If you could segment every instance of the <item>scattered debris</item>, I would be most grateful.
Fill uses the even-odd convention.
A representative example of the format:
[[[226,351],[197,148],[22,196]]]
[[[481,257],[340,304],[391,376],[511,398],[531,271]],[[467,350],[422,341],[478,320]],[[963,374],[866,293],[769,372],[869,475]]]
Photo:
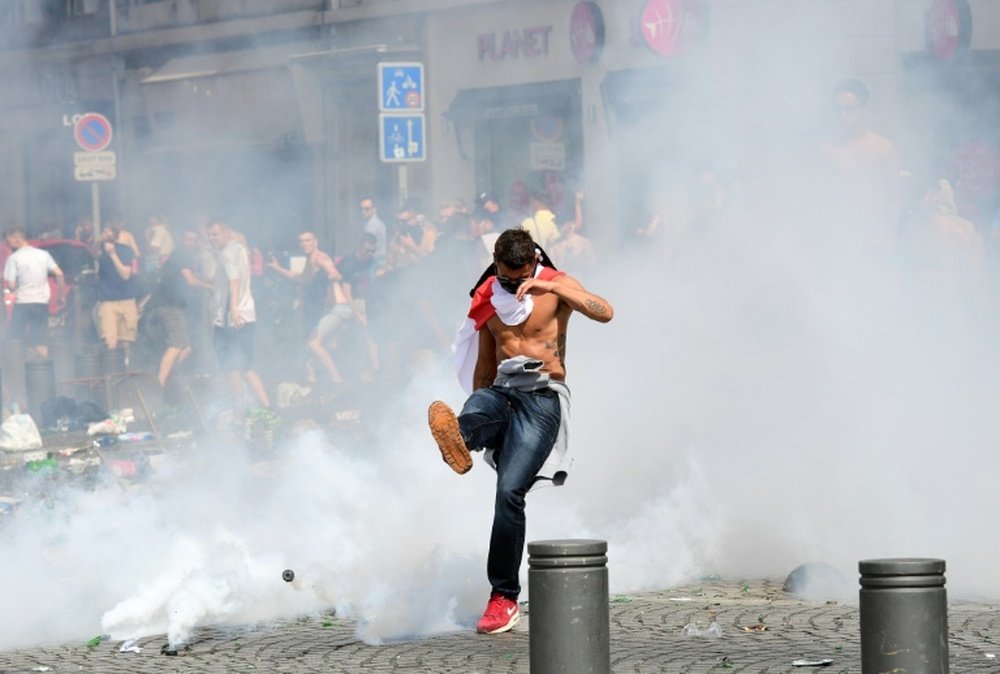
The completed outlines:
[[[783,591],[797,597],[817,601],[834,601],[851,596],[856,592],[855,586],[857,582],[852,583],[839,569],[825,562],[807,562],[795,568],[786,578],[782,587]]]
[[[312,389],[306,386],[302,386],[291,382],[283,382],[278,385],[277,390],[276,403],[279,408],[286,408],[301,403],[307,399]]]
[[[171,656],[177,656],[186,655],[190,650],[189,646],[184,645],[184,646],[175,647],[167,643],[162,646],[160,651],[162,655]]]
[[[342,422],[347,421],[360,421],[361,410],[352,409],[338,411],[335,415],[335,419]]]
[[[42,439],[36,424],[29,414],[11,414],[0,426],[0,448],[9,451],[20,451],[42,447]]]
[[[791,664],[796,667],[826,666],[828,666],[834,662],[834,659],[825,658],[823,659],[815,659],[811,660],[807,659],[800,659],[794,660]]]
[[[25,463],[25,468],[29,473],[42,474],[52,474],[58,472],[58,462],[52,458],[47,458],[39,460],[29,461]]]
[[[767,631],[767,626],[762,623],[758,623],[754,625],[744,626],[742,628],[744,632],[758,632],[756,633]]]
[[[117,478],[132,478],[136,476],[137,470],[136,463],[131,460],[122,460],[117,459],[108,461],[108,467]]]
[[[722,636],[722,631],[717,622],[713,621],[704,629],[698,627],[696,623],[690,623],[684,626],[681,631],[682,635],[687,636],[692,636],[708,638],[718,638]]]
[[[137,645],[139,639],[131,639],[124,642],[119,649],[119,652],[123,653],[128,652],[137,653],[137,654],[142,652],[142,648]]]
[[[97,646],[101,644],[104,638],[103,635],[99,635],[85,642],[85,644],[88,648],[92,648]]]
[[[14,497],[4,496],[0,496],[0,516],[11,515],[21,501]]]
[[[154,436],[152,432],[128,432],[117,435],[117,440],[120,442],[143,442],[153,440]]]

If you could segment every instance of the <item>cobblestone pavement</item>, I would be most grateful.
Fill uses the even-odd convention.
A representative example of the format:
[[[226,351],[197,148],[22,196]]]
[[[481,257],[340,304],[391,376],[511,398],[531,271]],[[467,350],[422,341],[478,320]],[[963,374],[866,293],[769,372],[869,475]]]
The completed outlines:
[[[858,603],[809,603],[784,594],[778,581],[707,580],[699,585],[610,598],[612,672],[806,672],[818,670],[831,673],[860,672]],[[461,632],[414,641],[375,646],[360,643],[350,622],[321,616],[251,627],[216,627],[199,630],[186,651],[174,657],[161,654],[164,636],[139,640],[142,653],[119,652],[120,643],[107,642],[94,646],[78,643],[0,653],[0,674],[36,672],[117,673],[258,672],[300,674],[317,672],[427,672],[472,673],[529,671],[529,604],[522,622],[512,633],[490,636]],[[1000,615],[991,603],[953,602],[949,606],[951,672],[1000,671],[996,640],[1000,638]],[[722,628],[721,638],[683,635],[683,626],[693,623],[703,629],[715,620]],[[827,667],[792,666],[795,659],[833,659]]]

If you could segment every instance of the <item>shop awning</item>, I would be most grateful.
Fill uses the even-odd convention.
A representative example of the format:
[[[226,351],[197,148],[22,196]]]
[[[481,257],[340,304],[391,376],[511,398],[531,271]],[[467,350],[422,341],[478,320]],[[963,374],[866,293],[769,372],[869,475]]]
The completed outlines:
[[[287,66],[290,58],[301,51],[301,46],[295,47],[284,46],[266,48],[186,55],[172,58],[148,76],[139,81],[143,84],[152,84],[230,74],[249,71]]]
[[[310,72],[313,76],[332,81],[372,79],[376,64],[385,61],[422,61],[422,52],[418,47],[407,45],[368,44],[351,47],[346,47],[293,55],[290,61],[293,71]]]

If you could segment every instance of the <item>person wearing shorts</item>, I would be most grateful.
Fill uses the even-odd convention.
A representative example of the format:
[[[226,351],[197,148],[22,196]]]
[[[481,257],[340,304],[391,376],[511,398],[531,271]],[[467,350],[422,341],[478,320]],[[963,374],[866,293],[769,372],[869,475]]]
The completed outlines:
[[[6,242],[13,252],[7,259],[4,269],[4,292],[14,294],[14,305],[11,320],[12,336],[34,352],[39,359],[48,359],[49,305],[51,294],[49,275],[55,276],[58,288],[57,299],[60,305],[65,301],[65,286],[63,273],[49,253],[28,243],[24,229],[12,228],[5,233]]]
[[[216,295],[216,312],[214,320],[213,345],[222,368],[226,375],[234,402],[238,404],[243,399],[244,381],[263,408],[271,407],[268,395],[262,381],[253,367],[253,329],[256,318],[255,303],[251,291],[251,270],[247,248],[242,244],[238,235],[222,219],[216,218],[207,223],[207,236],[210,243],[218,252],[218,263],[213,284]]]
[[[196,305],[199,299],[195,294],[214,289],[212,284],[196,275],[193,270],[197,265],[192,253],[184,247],[174,250],[162,264],[160,280],[150,300],[165,343],[159,366],[158,377],[161,386],[166,386],[175,365],[184,361],[190,356],[192,349],[186,315],[188,304]]]
[[[364,299],[356,296],[355,290],[363,290],[370,273],[376,248],[376,239],[372,234],[364,233],[361,245],[355,253],[342,258],[336,263],[339,279],[333,283],[334,305],[320,320],[310,336],[307,345],[311,352],[323,365],[330,377],[331,382],[335,385],[343,384],[344,380],[334,361],[329,348],[332,337],[347,323],[356,321],[361,325],[365,332],[369,358],[374,370],[378,370],[378,357],[377,350],[367,331],[368,327]]]
[[[98,326],[100,338],[109,350],[116,350],[121,341],[125,347],[135,341],[138,329],[138,312],[135,297],[132,263],[135,257],[130,247],[116,242],[120,233],[118,227],[106,226],[102,231],[101,253],[98,264]]]

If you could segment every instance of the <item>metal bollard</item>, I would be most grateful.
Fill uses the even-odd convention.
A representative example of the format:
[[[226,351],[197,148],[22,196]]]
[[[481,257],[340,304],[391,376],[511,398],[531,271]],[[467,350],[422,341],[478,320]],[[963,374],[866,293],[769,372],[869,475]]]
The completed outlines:
[[[36,423],[40,426],[42,422],[42,404],[56,396],[56,388],[54,366],[50,359],[25,363],[25,389],[29,411]]]
[[[98,403],[103,406],[103,395],[96,393],[99,388],[95,382],[101,373],[101,355],[94,351],[83,351],[75,354],[74,373],[77,379],[91,380],[78,383],[76,390],[76,396],[79,401],[85,401],[93,403]]]
[[[606,540],[556,540],[529,542],[527,548],[529,555],[529,641],[530,671],[534,674],[606,674],[610,673],[609,600]]]
[[[100,366],[101,374],[116,374],[126,372],[123,347],[120,346],[114,349],[102,348],[100,352]]]
[[[860,621],[862,674],[880,674],[886,672],[919,672],[923,674],[947,674],[949,670],[947,604],[944,573],[946,561],[940,559],[902,558],[859,561],[860,581]]]

